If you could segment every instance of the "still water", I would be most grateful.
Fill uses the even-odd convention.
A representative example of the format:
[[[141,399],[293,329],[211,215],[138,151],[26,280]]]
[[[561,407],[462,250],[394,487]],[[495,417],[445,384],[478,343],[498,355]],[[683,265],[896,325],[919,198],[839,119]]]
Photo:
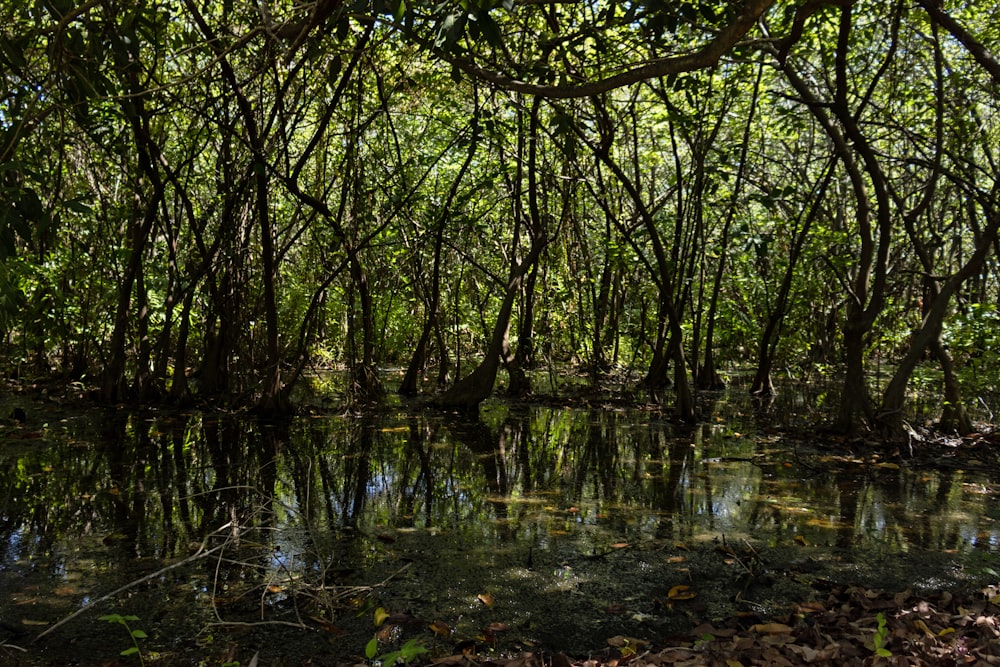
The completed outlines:
[[[127,630],[101,615],[136,616],[130,624],[148,635],[136,642],[151,664],[247,664],[256,653],[264,664],[337,664],[363,661],[371,640],[380,656],[413,638],[439,655],[475,643],[480,651],[563,650],[579,656],[618,634],[666,642],[700,620],[779,610],[833,581],[889,590],[950,588],[996,581],[1000,510],[988,464],[974,459],[944,460],[933,470],[914,470],[898,459],[854,451],[848,443],[803,443],[769,427],[774,417],[723,401],[711,419],[694,427],[680,427],[656,411],[489,404],[476,419],[396,406],[376,413],[300,417],[280,425],[221,415],[106,412],[66,416],[41,404],[30,409],[28,423],[7,425],[0,434],[0,664],[138,664],[136,656],[118,657],[133,644]]]

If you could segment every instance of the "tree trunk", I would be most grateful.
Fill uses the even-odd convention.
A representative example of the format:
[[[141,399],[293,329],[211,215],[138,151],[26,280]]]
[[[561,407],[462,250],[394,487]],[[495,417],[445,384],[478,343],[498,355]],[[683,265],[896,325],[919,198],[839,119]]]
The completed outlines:
[[[547,243],[547,239],[541,234],[537,234],[533,237],[531,249],[520,265],[516,267],[509,282],[494,325],[491,338],[483,360],[471,373],[457,382],[435,401],[441,406],[466,410],[474,409],[491,394],[496,381],[502,355],[507,344],[508,332],[514,304],[524,277],[538,260],[542,251]]]
[[[976,249],[963,266],[947,280],[935,297],[919,328],[911,338],[910,345],[883,394],[879,422],[886,434],[899,436],[902,431],[902,413],[905,402],[906,389],[913,372],[928,348],[940,347],[940,332],[952,297],[967,279],[978,272],[997,238],[1000,227],[1000,212],[993,210],[991,214],[991,220],[977,241]],[[950,356],[945,353],[943,358],[938,356],[946,373],[946,402],[950,402],[956,411],[961,404],[957,383],[954,379]],[[957,420],[957,425],[971,431],[971,424],[959,414],[949,414],[950,418]]]

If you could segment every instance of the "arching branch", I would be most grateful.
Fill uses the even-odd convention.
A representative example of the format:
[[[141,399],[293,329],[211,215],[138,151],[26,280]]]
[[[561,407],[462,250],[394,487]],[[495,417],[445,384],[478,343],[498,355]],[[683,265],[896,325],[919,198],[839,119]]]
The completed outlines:
[[[994,83],[1000,85],[1000,63],[993,56],[989,50],[956,20],[942,9],[939,0],[918,0],[918,4],[930,15],[933,20],[943,27],[965,47],[972,56],[990,75]]]
[[[574,99],[590,97],[647,80],[712,67],[747,34],[763,14],[774,4],[775,0],[747,0],[740,14],[711,41],[700,49],[692,53],[655,59],[648,63],[606,78],[574,85],[556,86],[531,83],[484,68],[471,61],[434,48],[436,55],[468,75],[507,90],[527,95],[539,96],[551,99]]]

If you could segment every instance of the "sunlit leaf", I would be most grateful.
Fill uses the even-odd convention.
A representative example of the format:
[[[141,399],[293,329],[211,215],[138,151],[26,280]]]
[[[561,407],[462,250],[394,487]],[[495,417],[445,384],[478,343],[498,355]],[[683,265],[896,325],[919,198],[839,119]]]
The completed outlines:
[[[925,622],[921,619],[917,619],[914,623],[914,627],[922,632],[929,637],[933,637],[936,635],[930,629]]]
[[[374,613],[374,623],[375,627],[381,626],[389,616],[389,613],[382,607],[378,607]]]
[[[727,659],[726,662],[727,667],[743,667],[743,663],[738,660],[732,659]]]
[[[794,541],[799,544],[803,546],[808,546],[809,543],[805,537],[801,535],[797,535],[794,537]]]
[[[488,593],[478,594],[477,599],[487,607],[493,607],[494,603],[494,599],[492,595]]]
[[[669,590],[668,597],[671,600],[687,600],[695,598],[697,594],[690,590],[690,587],[686,585],[676,585]]]
[[[440,621],[434,621],[428,626],[434,634],[441,637],[446,637],[450,636],[452,631],[449,625]]]

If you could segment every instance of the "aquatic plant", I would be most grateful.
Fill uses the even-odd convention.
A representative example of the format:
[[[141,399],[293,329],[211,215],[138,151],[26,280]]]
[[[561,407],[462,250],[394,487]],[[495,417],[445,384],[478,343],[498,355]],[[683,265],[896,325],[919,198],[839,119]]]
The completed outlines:
[[[140,664],[144,666],[145,662],[143,655],[138,643],[138,639],[146,639],[147,635],[142,629],[130,627],[129,622],[133,623],[139,621],[139,617],[134,615],[122,615],[114,613],[105,615],[99,617],[99,620],[105,621],[109,623],[121,625],[128,633],[133,645],[120,652],[120,656],[126,656],[134,655],[138,656]]]

